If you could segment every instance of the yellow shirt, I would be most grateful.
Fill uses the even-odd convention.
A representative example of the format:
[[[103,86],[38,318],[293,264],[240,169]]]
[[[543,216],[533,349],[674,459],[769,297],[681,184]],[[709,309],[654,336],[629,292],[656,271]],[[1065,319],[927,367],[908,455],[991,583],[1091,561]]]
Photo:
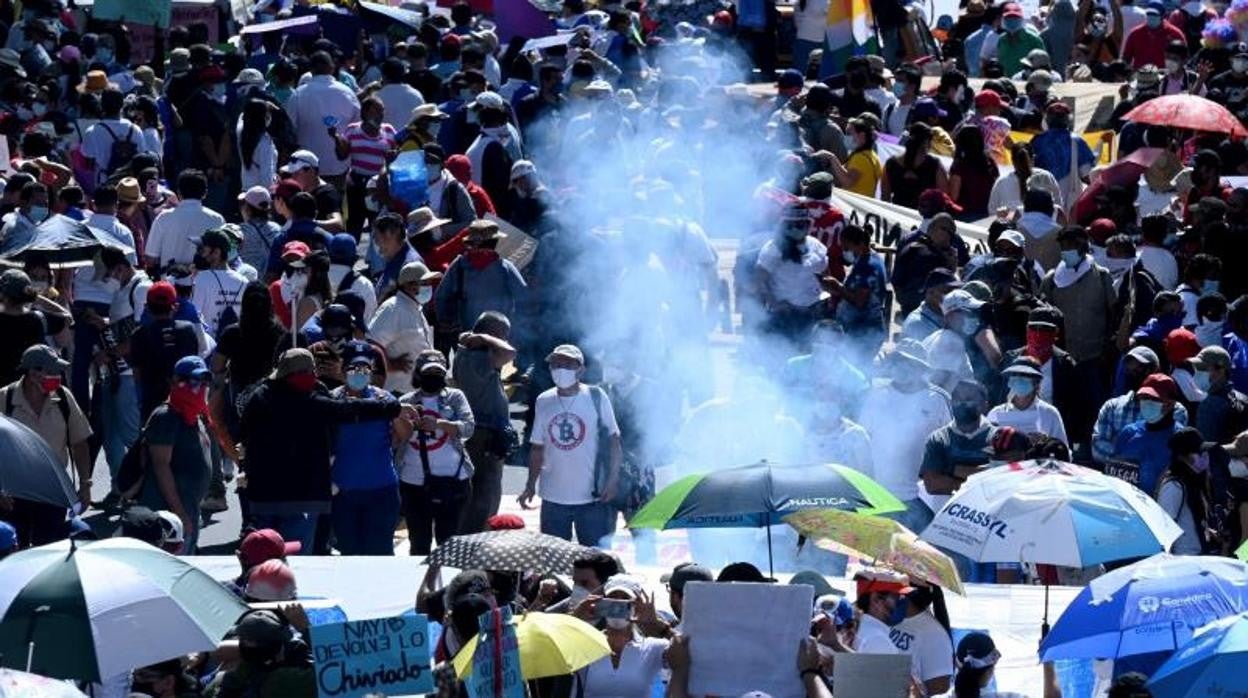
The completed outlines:
[[[947,131],[941,127],[937,126],[931,127],[932,139],[930,149],[931,155],[940,156],[952,157],[954,153],[954,144],[952,139]]]
[[[875,197],[878,183],[882,175],[882,164],[874,149],[869,150],[858,150],[852,153],[845,164],[846,170],[859,173],[857,181],[854,185],[845,188],[854,193],[869,197]]]

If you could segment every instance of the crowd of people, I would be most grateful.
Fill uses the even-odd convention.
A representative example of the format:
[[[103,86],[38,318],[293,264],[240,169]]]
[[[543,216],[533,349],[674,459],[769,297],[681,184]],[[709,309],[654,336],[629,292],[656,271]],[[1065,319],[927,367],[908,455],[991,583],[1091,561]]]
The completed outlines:
[[[540,507],[540,531],[601,548],[654,493],[656,468],[690,472],[753,461],[842,463],[873,478],[906,505],[894,519],[918,533],[970,476],[1009,461],[1044,457],[1087,465],[1131,483],[1157,501],[1183,531],[1173,553],[1228,556],[1248,539],[1248,289],[1232,270],[1248,247],[1248,188],[1224,180],[1248,172],[1246,142],[1231,135],[1125,121],[1128,111],[1164,95],[1200,95],[1248,120],[1248,6],[1056,0],[1029,17],[1018,4],[969,0],[956,17],[923,18],[924,9],[891,0],[871,3],[882,49],[829,63],[827,0],[803,0],[784,10],[797,32],[790,48],[773,3],[743,0],[696,21],[674,21],[646,3],[565,0],[550,19],[564,40],[534,50],[476,2],[368,18],[352,47],[330,37],[334,17],[364,18],[356,3],[256,2],[244,25],[314,14],[316,32],[274,29],[239,35],[237,17],[158,30],[155,48],[135,40],[132,28],[56,0],[0,2],[0,129],[9,151],[0,203],[0,409],[43,440],[74,485],[74,506],[0,497],[4,554],[72,537],[111,535],[111,524],[178,555],[196,555],[204,525],[231,505],[242,509],[236,594],[249,601],[290,602],[298,597],[287,554],[393,555],[402,528],[410,555],[423,556],[452,536],[515,526],[502,497],[504,464],[528,467],[518,507]],[[572,613],[601,626],[614,655],[579,674],[530,687],[533,695],[645,696],[663,671],[670,695],[685,696],[690,652],[678,629],[686,581],[768,581],[741,553],[690,534],[695,559],[666,580],[672,617],[606,552],[579,561],[571,586],[553,577],[465,571],[444,589],[423,589],[420,609],[442,624],[441,661],[476,633],[478,615],[498,605]],[[910,653],[917,695],[983,696],[1000,653],[982,633],[952,643],[940,588],[878,568],[857,572],[856,602],[837,597],[820,574],[844,575],[844,556],[781,551],[782,566],[812,559],[816,617],[795,669],[812,697],[825,695],[838,651]],[[135,668],[132,689],[151,695],[311,695],[305,616],[290,608],[249,614],[216,658]],[[952,554],[964,582],[1081,584],[1105,570],[975,562]],[[1121,84],[1120,98],[1093,145],[1064,84]],[[729,396],[715,388],[710,334],[740,334]],[[837,192],[851,192],[911,210],[917,226],[897,226],[855,210]],[[596,616],[601,598],[631,603],[631,619]],[[915,55],[916,17],[937,55]],[[736,242],[730,274],[711,239]],[[464,692],[443,664],[438,696]],[[45,241],[85,234],[93,244],[74,250]],[[1106,174],[1135,152],[1133,179]],[[777,42],[794,67],[776,71]],[[640,557],[655,541],[632,531]]]

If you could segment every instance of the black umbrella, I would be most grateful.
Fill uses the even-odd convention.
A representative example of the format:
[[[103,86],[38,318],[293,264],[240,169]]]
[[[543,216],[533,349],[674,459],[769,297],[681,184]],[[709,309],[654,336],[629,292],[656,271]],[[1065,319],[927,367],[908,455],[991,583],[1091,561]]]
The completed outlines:
[[[83,266],[91,262],[97,251],[105,244],[119,248],[127,252],[134,251],[115,241],[105,232],[63,215],[53,215],[34,228],[11,235],[0,244],[0,259],[22,263],[28,255],[35,254],[40,255],[47,259],[53,268]]]
[[[463,569],[480,569],[517,572],[533,571],[541,573],[571,574],[574,561],[591,554],[594,550],[557,537],[526,530],[500,530],[452,537],[441,544],[427,557],[426,564]]]
[[[16,420],[0,416],[0,474],[0,492],[15,498],[69,508],[78,500],[63,461],[53,453],[41,436]]]

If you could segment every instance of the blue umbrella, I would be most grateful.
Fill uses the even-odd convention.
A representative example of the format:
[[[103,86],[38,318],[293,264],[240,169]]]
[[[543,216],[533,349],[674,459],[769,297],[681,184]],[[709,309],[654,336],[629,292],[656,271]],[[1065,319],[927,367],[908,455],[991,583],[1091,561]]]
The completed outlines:
[[[1244,669],[1248,664],[1248,612],[1217,621],[1199,630],[1193,640],[1179,649],[1153,674],[1148,686],[1156,698],[1184,698],[1188,697],[1238,695],[1245,683]]]
[[[1096,579],[1080,592],[1058,619],[1040,647],[1041,660],[1047,662],[1059,659],[1109,659],[1177,649],[1191,638],[1194,630],[1217,620],[1248,610],[1248,564],[1229,558],[1193,556],[1175,556],[1163,553],[1108,573]]]

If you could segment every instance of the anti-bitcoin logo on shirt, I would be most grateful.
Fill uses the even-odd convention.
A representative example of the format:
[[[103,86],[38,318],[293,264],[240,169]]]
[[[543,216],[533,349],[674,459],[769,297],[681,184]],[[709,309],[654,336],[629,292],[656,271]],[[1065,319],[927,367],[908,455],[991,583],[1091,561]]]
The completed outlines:
[[[562,412],[554,416],[547,425],[547,435],[548,441],[560,450],[569,451],[575,449],[583,443],[586,433],[586,426],[584,422],[578,415],[568,412]]]

